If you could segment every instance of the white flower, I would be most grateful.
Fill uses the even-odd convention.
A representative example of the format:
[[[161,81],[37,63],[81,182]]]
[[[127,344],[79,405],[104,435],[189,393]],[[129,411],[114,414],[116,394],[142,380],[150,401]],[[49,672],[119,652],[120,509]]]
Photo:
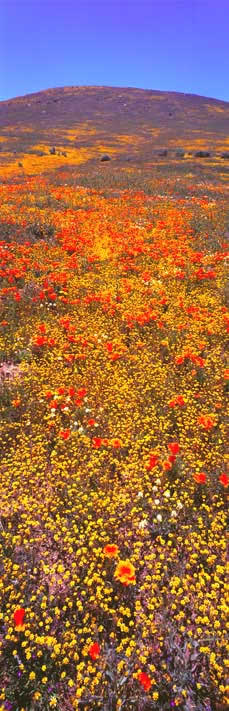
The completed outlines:
[[[170,492],[171,491],[167,490],[164,492],[164,497],[169,498],[170,498]]]
[[[183,504],[179,501],[178,500],[177,507],[179,510],[183,509]]]
[[[158,488],[155,484],[152,488],[152,491],[157,492]]]
[[[177,515],[177,512],[174,510],[171,511],[171,516],[174,517],[178,516]]]
[[[141,491],[139,491],[137,495],[138,500],[139,499],[143,497],[143,492]]]
[[[84,432],[84,429],[81,425],[78,430],[79,434],[80,433]]]
[[[155,499],[154,504],[155,502],[156,507],[157,506],[160,504],[160,500],[159,499]]]
[[[139,526],[140,529],[144,529],[148,524],[148,523],[147,519],[142,519],[144,520],[140,521]]]
[[[161,514],[158,514],[157,517],[156,516],[158,522],[162,522],[162,518]]]

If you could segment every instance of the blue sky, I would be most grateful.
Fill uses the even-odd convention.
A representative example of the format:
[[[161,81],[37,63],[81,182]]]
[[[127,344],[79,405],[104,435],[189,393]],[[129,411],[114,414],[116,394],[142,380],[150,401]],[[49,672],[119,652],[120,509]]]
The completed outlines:
[[[229,0],[0,0],[0,100],[35,92],[48,88],[74,85],[132,87],[190,93],[229,101]]]

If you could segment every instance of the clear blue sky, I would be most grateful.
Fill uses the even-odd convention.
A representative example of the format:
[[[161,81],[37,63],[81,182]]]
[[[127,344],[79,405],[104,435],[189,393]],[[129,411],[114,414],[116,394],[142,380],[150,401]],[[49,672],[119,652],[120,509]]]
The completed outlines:
[[[55,87],[75,85],[92,86],[132,87],[190,93],[229,101],[229,0],[0,0],[0,100]]]

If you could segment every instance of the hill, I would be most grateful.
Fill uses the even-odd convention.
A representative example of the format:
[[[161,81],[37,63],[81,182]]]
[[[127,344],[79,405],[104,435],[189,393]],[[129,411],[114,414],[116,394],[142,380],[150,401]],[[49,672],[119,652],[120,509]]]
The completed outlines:
[[[206,151],[210,153],[210,159],[222,163],[222,153],[229,151],[228,123],[229,117],[229,103],[196,95],[128,88],[87,86],[73,86],[46,90],[0,102],[0,139],[1,161],[5,177],[9,177],[18,171],[18,162],[23,161],[23,170],[30,175],[51,170],[62,165],[87,165],[87,172],[104,154],[108,154],[114,165],[127,161],[151,163],[160,162],[167,156],[159,154],[167,150],[171,159],[189,158],[198,151]]]

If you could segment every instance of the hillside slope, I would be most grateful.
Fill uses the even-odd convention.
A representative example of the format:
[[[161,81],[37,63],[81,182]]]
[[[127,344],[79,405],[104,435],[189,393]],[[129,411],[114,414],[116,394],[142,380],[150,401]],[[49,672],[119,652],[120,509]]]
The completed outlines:
[[[34,174],[53,169],[64,164],[86,164],[97,161],[101,154],[108,153],[112,161],[139,160],[148,162],[164,156],[157,156],[161,149],[168,149],[171,156],[180,148],[187,154],[201,150],[209,151],[217,159],[222,161],[221,152],[229,150],[229,103],[195,95],[130,88],[98,87],[67,87],[51,89],[0,102],[0,139],[1,163],[6,178],[11,175],[22,160],[25,173]],[[56,150],[54,154],[49,154],[53,146]]]

